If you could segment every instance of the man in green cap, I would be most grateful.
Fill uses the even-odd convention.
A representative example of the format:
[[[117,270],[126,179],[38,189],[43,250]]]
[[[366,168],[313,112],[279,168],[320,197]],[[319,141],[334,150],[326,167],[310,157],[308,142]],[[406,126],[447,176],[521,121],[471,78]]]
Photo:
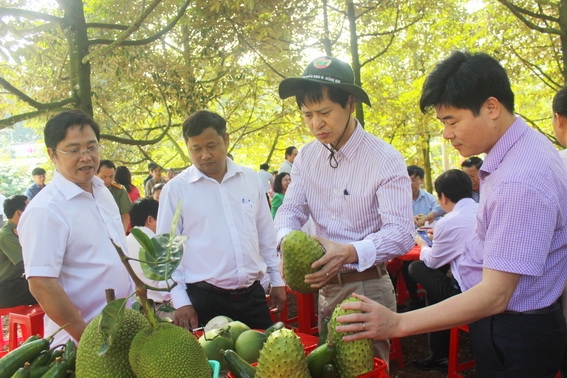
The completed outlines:
[[[396,302],[393,287],[384,264],[392,258],[406,253],[414,244],[414,232],[410,182],[403,157],[389,144],[365,131],[353,115],[356,101],[371,105],[366,91],[354,84],[354,72],[348,64],[335,58],[324,56],[309,63],[301,78],[287,78],[280,83],[279,94],[282,99],[294,96],[306,124],[316,139],[300,149],[292,168],[292,181],[286,193],[286,197],[275,218],[275,224],[279,240],[292,230],[300,229],[311,216],[314,222],[315,236],[325,248],[326,254],[314,263],[312,267],[322,267],[320,271],[305,276],[305,282],[319,289],[319,327],[332,312],[336,305],[353,293],[364,293],[395,312]],[[389,362],[389,344],[387,340],[375,341],[375,356]]]

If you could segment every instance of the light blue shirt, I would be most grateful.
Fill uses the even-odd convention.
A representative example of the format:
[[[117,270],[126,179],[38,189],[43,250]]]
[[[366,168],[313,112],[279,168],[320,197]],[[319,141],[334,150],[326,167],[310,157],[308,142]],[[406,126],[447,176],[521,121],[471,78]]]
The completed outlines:
[[[445,213],[438,203],[435,197],[431,194],[425,191],[426,190],[419,189],[418,198],[412,201],[412,207],[414,216],[421,214],[426,215],[432,211],[437,215]]]

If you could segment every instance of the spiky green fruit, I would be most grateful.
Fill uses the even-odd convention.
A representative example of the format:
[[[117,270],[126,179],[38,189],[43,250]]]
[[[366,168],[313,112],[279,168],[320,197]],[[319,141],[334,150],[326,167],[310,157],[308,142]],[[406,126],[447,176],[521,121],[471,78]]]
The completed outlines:
[[[186,330],[182,328],[169,323],[159,323],[156,328],[149,326],[138,332],[132,341],[129,356],[130,364],[137,378],[187,377],[196,378],[211,378],[212,370],[205,354],[196,337]]]
[[[303,345],[299,337],[291,330],[284,328],[273,332],[268,338],[261,349],[255,376],[257,378],[310,378],[310,374],[308,368]]]
[[[291,289],[301,293],[308,294],[318,291],[304,282],[306,274],[313,273],[320,269],[312,269],[310,265],[324,255],[324,249],[319,242],[309,235],[301,231],[296,230],[289,233],[282,240],[281,246],[283,261],[283,267],[286,283]]]
[[[105,340],[105,338],[101,332],[99,326],[101,315],[96,316],[87,326],[82,336],[78,346],[76,361],[76,373],[77,377],[92,378],[136,377],[130,366],[128,356],[131,343],[136,334],[143,328],[150,324],[145,317],[138,312],[131,309],[125,309],[124,316],[115,338],[106,353],[101,355],[98,354]]]
[[[337,332],[336,327],[341,324],[336,321],[337,317],[348,314],[357,313],[361,311],[351,310],[344,310],[340,307],[343,303],[360,301],[354,297],[349,297],[336,306],[331,317],[331,326],[332,338],[336,351],[334,363],[341,378],[354,378],[369,372],[373,370],[374,366],[374,349],[372,339],[364,339],[346,342],[341,339],[349,333]]]

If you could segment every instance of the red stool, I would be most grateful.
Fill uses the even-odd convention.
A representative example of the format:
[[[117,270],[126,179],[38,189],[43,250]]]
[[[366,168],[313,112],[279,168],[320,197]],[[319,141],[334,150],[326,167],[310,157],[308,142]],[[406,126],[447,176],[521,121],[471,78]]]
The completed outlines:
[[[16,349],[18,345],[18,323],[20,326],[23,340],[25,340],[32,335],[39,335],[43,337],[44,328],[43,323],[44,312],[39,305],[33,305],[19,312],[9,314],[9,349],[12,350]]]
[[[469,332],[468,325],[462,325],[457,327],[451,328],[450,333],[450,342],[448,364],[448,378],[462,378],[462,375],[458,373],[475,367],[475,360],[470,360],[465,362],[459,363],[458,357],[459,345],[459,337],[460,339],[459,331]]]
[[[396,361],[397,364],[399,368],[403,368],[404,366],[403,352],[402,350],[401,343],[399,338],[394,338],[390,340],[390,352],[389,356],[390,364],[391,366],[392,361]]]
[[[22,306],[17,306],[9,308],[0,308],[0,320],[1,324],[4,324],[4,316],[9,316],[9,314],[15,312],[19,312],[26,309],[28,307],[24,305],[20,305]],[[9,344],[9,339],[4,339],[4,335],[3,331],[0,337],[0,357],[8,353],[9,350],[7,348]],[[21,338],[18,340],[21,341]]]

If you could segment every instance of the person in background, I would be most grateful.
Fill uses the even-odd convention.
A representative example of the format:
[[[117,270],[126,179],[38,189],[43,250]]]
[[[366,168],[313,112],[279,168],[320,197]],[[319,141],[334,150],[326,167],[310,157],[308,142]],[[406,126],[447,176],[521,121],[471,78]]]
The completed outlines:
[[[163,188],[165,184],[163,183],[157,183],[152,189],[152,198],[156,200],[157,201],[159,201],[161,194]]]
[[[151,172],[152,177],[145,185],[145,197],[152,197],[152,190],[154,186],[160,183],[167,183],[166,179],[162,176],[162,168],[159,166],[155,166],[153,170]]]
[[[172,276],[177,284],[171,292],[175,312],[172,320],[178,326],[194,328],[205,324],[215,316],[224,315],[243,322],[252,328],[265,329],[271,325],[270,309],[275,312],[282,312],[286,299],[285,285],[279,270],[279,259],[276,253],[276,237],[260,179],[254,170],[240,166],[227,157],[229,138],[226,128],[226,121],[218,114],[203,110],[192,114],[183,124],[183,135],[193,164],[164,186],[160,199],[157,233],[170,233],[174,216],[180,203],[181,208],[176,234],[188,236],[182,261]],[[270,307],[266,300],[266,293],[260,282],[266,273],[271,278]]]
[[[131,202],[126,188],[114,181],[116,168],[113,162],[109,160],[101,160],[100,165],[97,171],[97,176],[103,181],[105,185],[110,191],[119,209],[125,233],[127,233],[129,228],[130,222],[129,213],[131,206]]]
[[[431,247],[420,236],[416,236],[416,242],[421,248],[420,261],[415,261],[410,264],[409,273],[426,291],[427,305],[432,305],[460,293],[460,277],[458,269],[466,244],[473,236],[478,205],[472,198],[472,183],[468,175],[460,170],[452,169],[443,173],[436,179],[434,184],[440,205],[447,214],[437,222],[434,233],[435,237]],[[424,359],[412,361],[415,366],[425,371],[434,370],[447,372],[449,347],[450,330],[429,333],[430,356]],[[450,266],[451,277],[447,275]]]
[[[26,275],[31,292],[45,312],[45,335],[51,335],[62,326],[68,325],[54,336],[53,345],[63,344],[71,338],[78,343],[88,322],[101,312],[106,305],[105,289],[113,288],[117,298],[128,298],[135,290],[133,283],[115,248],[114,243],[127,250],[126,238],[116,202],[102,180],[96,177],[102,147],[99,143],[100,129],[97,123],[85,113],[77,110],[68,110],[53,116],[47,123],[44,130],[44,139],[49,156],[56,168],[52,180],[28,205],[22,215],[17,228],[22,248]]]
[[[114,178],[115,182],[123,186],[126,190],[131,203],[133,203],[141,197],[140,193],[137,187],[132,184],[131,173],[129,169],[125,166],[117,166]]]
[[[155,236],[159,202],[152,198],[141,198],[134,202],[130,211],[131,224],[133,229],[139,229],[151,239]],[[130,260],[130,264],[133,270],[140,279],[145,283],[153,287],[162,288],[166,289],[167,285],[166,281],[154,281],[147,278],[143,273],[140,262],[135,260],[144,260],[140,256],[139,252],[142,247],[131,232],[126,238],[128,246],[127,255],[134,260]],[[154,303],[154,311],[160,318],[165,319],[170,313],[162,311],[159,308],[164,305],[170,305],[171,294],[167,291],[148,290],[147,295]]]
[[[294,146],[291,146],[286,148],[285,153],[285,159],[281,165],[279,171],[281,173],[286,172],[290,174],[291,174],[292,167],[295,159],[298,153],[298,149]]]
[[[483,160],[477,156],[473,156],[466,159],[461,163],[461,167],[462,171],[468,175],[472,182],[472,197],[474,201],[478,203],[480,198],[480,180],[478,174],[483,162]]]
[[[263,185],[268,203],[271,208],[271,195],[273,191],[274,181],[274,177],[269,171],[269,166],[266,162],[260,165],[260,170],[257,172]]]
[[[348,64],[335,58],[326,56],[317,58],[308,64],[301,77],[284,79],[279,86],[279,95],[283,99],[293,96],[307,126],[316,139],[304,146],[294,160],[290,184],[286,192],[285,200],[278,210],[274,222],[280,240],[291,231],[301,229],[311,216],[314,235],[327,251],[322,258],[313,263],[312,267],[322,269],[305,277],[306,283],[319,290],[319,331],[325,318],[331,315],[336,306],[354,292],[365,293],[389,308],[396,310],[396,300],[392,283],[386,271],[385,263],[394,257],[407,253],[414,245],[415,229],[412,222],[411,187],[404,159],[391,145],[367,132],[353,115],[356,101],[370,105],[368,94],[354,82],[354,71]],[[374,350],[377,357],[388,362],[390,348],[388,339],[374,341]]]
[[[35,183],[26,189],[25,194],[30,201],[45,187],[46,172],[42,167],[37,167],[32,170],[32,177]]]
[[[529,126],[521,117],[514,114],[514,96],[506,71],[496,60],[487,54],[456,51],[438,65],[425,80],[419,106],[424,113],[432,107],[443,126],[443,137],[449,140],[462,156],[486,155],[479,173],[482,193],[474,236],[466,246],[459,268],[462,293],[419,310],[398,314],[365,297],[358,296],[362,302],[345,304],[341,308],[363,312],[340,317],[338,321],[345,324],[337,327],[337,332],[354,332],[343,337],[345,341],[370,337],[384,339],[446,329],[467,323],[478,377],[553,377],[559,371],[567,342],[567,330],[559,299],[564,289],[567,276],[567,181],[566,170],[555,148],[546,137]]]
[[[177,171],[171,168],[168,168],[166,171],[166,181],[169,181],[177,175]]]
[[[28,197],[24,195],[15,195],[6,199],[3,205],[4,212],[8,219],[6,223],[0,230],[0,308],[8,308],[23,305],[30,305],[37,304],[36,300],[29,291],[28,283],[24,275],[24,269],[22,251],[16,227],[29,201]]]
[[[158,164],[154,162],[149,162],[147,168],[148,166],[148,172],[149,172],[145,179],[144,178],[143,184],[144,190],[147,183],[151,178],[152,180],[152,176],[151,172],[157,167],[158,167]]]
[[[283,202],[285,194],[289,185],[291,181],[291,177],[288,172],[278,173],[274,182],[274,196],[272,200],[272,205],[271,209],[272,217],[274,219],[279,208]]]

